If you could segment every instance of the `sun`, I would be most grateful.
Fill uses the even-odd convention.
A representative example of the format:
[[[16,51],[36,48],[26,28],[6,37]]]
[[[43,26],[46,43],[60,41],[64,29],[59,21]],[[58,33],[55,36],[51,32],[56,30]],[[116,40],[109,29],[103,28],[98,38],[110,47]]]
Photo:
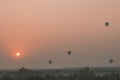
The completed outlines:
[[[18,56],[19,58],[20,55],[19,51],[18,53],[17,51],[16,56]]]

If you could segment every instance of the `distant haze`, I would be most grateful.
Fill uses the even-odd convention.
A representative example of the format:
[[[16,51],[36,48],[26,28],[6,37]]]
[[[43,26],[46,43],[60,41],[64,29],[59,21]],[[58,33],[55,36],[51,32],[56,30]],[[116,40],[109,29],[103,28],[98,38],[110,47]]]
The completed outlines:
[[[0,0],[0,68],[3,69],[11,69],[18,68],[23,66],[31,68],[57,68],[68,67],[97,66],[120,66],[120,10],[120,0]],[[18,57],[15,56],[16,52],[20,52],[22,56]],[[71,50],[72,52],[71,56],[68,55],[66,51]],[[114,59],[114,63],[112,64],[109,63],[109,59]],[[51,65],[48,64],[48,60],[53,60],[53,64]],[[111,24],[107,27],[105,26],[105,22],[109,22]]]

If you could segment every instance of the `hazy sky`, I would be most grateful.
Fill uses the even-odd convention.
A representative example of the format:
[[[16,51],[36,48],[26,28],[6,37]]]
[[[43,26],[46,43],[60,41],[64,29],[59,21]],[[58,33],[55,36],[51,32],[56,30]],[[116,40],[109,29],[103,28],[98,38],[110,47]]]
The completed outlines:
[[[54,67],[52,68],[71,67],[94,66],[110,66],[108,60],[111,58],[115,60],[113,64],[115,66],[120,66],[120,62],[119,64],[120,58],[120,0],[0,0],[0,68],[5,68],[5,69],[22,67],[23,66],[31,68],[49,68]],[[111,26],[107,27],[103,24],[107,21],[111,22],[110,23],[110,25]],[[20,51],[21,55],[22,56],[16,58],[15,53]],[[72,55],[68,57],[67,53],[68,49],[72,51]],[[49,60],[52,59],[54,64],[50,65],[48,64],[48,60]]]

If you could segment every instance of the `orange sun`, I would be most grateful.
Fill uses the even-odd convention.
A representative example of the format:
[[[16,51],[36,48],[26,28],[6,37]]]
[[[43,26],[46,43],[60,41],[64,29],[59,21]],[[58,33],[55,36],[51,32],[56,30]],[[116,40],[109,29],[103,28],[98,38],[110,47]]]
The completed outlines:
[[[15,54],[17,55],[15,56],[18,56],[19,58],[20,54],[19,52]]]

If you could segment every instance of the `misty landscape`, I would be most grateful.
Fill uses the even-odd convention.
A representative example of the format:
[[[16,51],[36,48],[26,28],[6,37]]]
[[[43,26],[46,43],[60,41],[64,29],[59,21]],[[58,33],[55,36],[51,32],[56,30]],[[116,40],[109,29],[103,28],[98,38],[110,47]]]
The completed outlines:
[[[54,69],[38,70],[34,70],[26,69],[23,67],[18,70],[1,70],[0,73],[0,80],[120,80],[120,67],[107,67],[91,68],[87,67],[83,68],[76,68],[60,69]]]
[[[0,0],[0,80],[120,80],[120,0]]]

